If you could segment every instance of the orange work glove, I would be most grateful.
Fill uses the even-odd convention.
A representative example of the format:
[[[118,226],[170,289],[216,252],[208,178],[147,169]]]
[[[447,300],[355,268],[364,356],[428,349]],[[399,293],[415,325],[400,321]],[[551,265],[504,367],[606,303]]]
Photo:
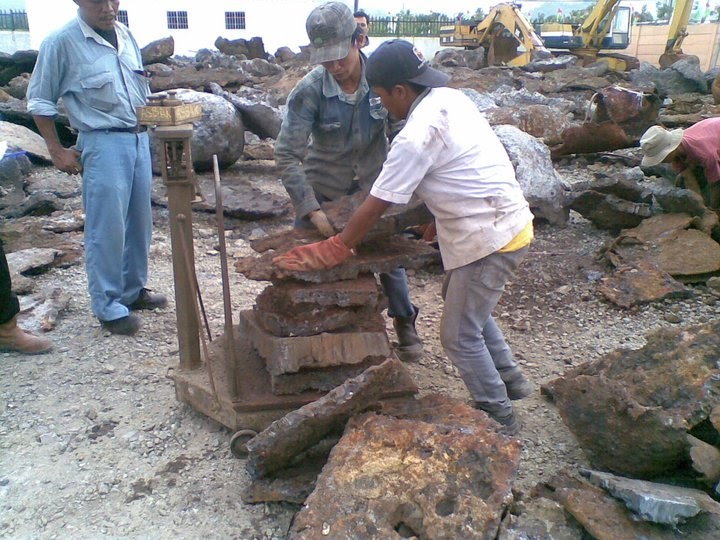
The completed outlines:
[[[282,255],[273,258],[272,263],[283,269],[295,271],[318,270],[333,268],[343,262],[355,253],[354,251],[347,247],[338,234],[328,239],[320,242],[294,248]]]

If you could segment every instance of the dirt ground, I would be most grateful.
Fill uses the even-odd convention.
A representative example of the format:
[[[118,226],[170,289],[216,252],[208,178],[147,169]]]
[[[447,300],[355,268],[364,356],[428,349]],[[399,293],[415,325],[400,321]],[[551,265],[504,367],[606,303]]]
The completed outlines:
[[[202,538],[283,539],[297,507],[289,504],[246,505],[239,496],[248,482],[244,460],[233,457],[229,450],[230,430],[176,400],[169,372],[179,361],[167,210],[156,206],[150,289],[168,294],[171,304],[164,310],[143,315],[144,327],[134,338],[114,336],[102,330],[90,312],[83,266],[57,269],[36,278],[38,290],[60,287],[72,296],[71,304],[49,336],[57,345],[53,353],[32,357],[0,352],[0,538]],[[597,292],[597,281],[610,270],[596,253],[610,236],[574,213],[565,228],[539,224],[531,251],[497,308],[496,316],[525,371],[538,390],[516,406],[522,426],[523,453],[516,486],[521,493],[563,468],[588,467],[587,460],[551,402],[540,395],[539,386],[563,374],[570,367],[594,359],[618,347],[640,347],[647,331],[664,326],[700,322],[720,316],[719,300],[700,285],[690,299],[625,310],[607,304]],[[409,368],[422,393],[439,392],[467,400],[467,392],[439,345],[437,331],[442,309],[440,267],[410,272],[411,296],[420,309],[418,329],[425,342],[425,358]],[[221,272],[213,214],[193,215],[198,276],[213,333],[219,336],[223,327]],[[253,254],[247,239],[292,225],[289,215],[279,219],[250,222],[226,220],[229,253],[238,256]],[[284,193],[270,164],[242,162],[223,174],[225,181],[244,182],[269,192]],[[266,284],[249,281],[230,269],[233,312],[251,307]],[[560,174],[582,175],[573,168]]]

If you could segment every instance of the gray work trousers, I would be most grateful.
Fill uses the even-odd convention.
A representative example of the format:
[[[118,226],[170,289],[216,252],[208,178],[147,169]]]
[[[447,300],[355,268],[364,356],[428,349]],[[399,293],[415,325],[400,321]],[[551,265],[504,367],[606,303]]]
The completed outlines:
[[[527,246],[516,251],[507,253],[496,252],[467,265],[447,272],[445,278],[442,291],[444,306],[440,330],[441,343],[448,357],[456,367],[477,406],[485,411],[502,416],[512,410],[504,381],[512,380],[521,372],[502,333],[491,314],[504,290],[505,286],[529,250]]]

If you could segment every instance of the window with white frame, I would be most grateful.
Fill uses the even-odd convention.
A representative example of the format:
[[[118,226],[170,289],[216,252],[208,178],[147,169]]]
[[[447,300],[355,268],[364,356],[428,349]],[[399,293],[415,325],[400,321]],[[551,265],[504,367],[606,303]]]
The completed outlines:
[[[245,12],[239,11],[231,11],[233,12],[225,11],[225,29],[246,29]]]
[[[167,23],[168,29],[188,29],[188,16],[187,11],[167,11]]]
[[[129,27],[129,23],[128,14],[127,10],[119,10],[117,14],[117,21],[121,23],[127,27]]]

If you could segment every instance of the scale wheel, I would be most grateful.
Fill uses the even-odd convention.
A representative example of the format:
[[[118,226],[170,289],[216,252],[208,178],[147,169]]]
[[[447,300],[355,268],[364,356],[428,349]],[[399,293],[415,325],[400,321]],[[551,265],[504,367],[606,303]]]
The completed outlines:
[[[248,450],[246,445],[248,441],[255,437],[258,433],[253,430],[246,429],[244,430],[239,430],[232,435],[230,442],[230,448],[232,455],[238,458],[246,458],[248,454]]]

